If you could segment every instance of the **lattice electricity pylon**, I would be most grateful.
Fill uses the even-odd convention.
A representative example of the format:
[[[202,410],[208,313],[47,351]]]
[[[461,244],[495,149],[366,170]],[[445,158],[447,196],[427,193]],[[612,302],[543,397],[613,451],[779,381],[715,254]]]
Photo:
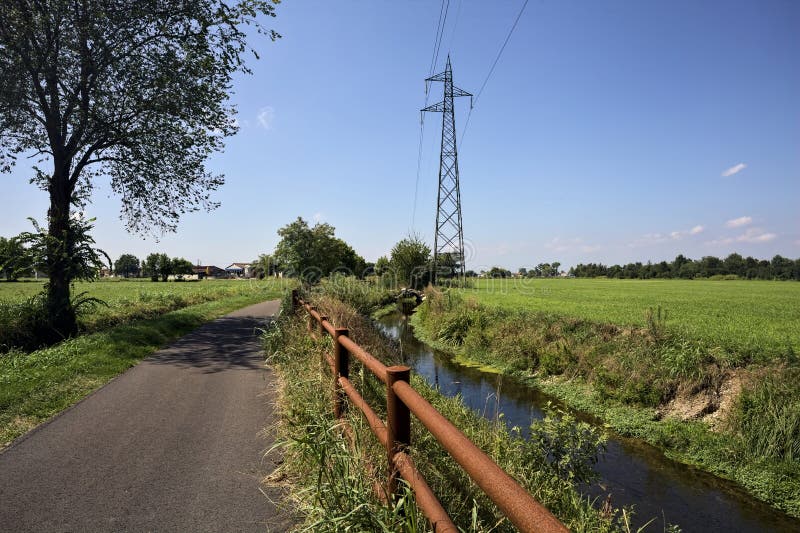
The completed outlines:
[[[443,101],[422,109],[422,112],[441,112],[443,116],[437,209],[434,249],[434,265],[432,276],[434,284],[439,275],[448,272],[452,275],[458,273],[460,277],[464,277],[465,261],[457,150],[454,110],[454,97],[470,96],[472,105],[472,94],[454,86],[450,58],[448,54],[445,71],[426,79],[426,93],[429,82],[436,81],[444,82],[444,97]]]

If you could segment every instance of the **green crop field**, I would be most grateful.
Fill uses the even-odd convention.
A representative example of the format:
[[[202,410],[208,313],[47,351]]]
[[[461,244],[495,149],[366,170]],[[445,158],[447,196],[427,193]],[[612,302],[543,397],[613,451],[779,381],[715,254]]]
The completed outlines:
[[[755,356],[777,356],[800,353],[800,283],[763,281],[654,280],[570,279],[482,279],[475,282],[476,287],[462,290],[465,296],[474,298],[483,304],[510,309],[523,309],[585,319],[624,326],[642,326],[646,324],[647,310],[661,307],[667,314],[666,326],[689,338],[696,339],[708,345]]]
[[[250,296],[256,301],[278,298],[291,280],[275,279],[262,280],[206,280],[195,282],[153,282],[149,280],[104,280],[92,282],[78,282],[73,285],[73,297],[85,292],[84,296],[97,298],[105,303],[86,308],[79,318],[80,328],[88,333],[132,320],[157,316],[170,311],[205,302],[240,296]],[[23,305],[43,289],[43,282],[0,282],[0,327],[12,328],[19,313],[18,305]]]

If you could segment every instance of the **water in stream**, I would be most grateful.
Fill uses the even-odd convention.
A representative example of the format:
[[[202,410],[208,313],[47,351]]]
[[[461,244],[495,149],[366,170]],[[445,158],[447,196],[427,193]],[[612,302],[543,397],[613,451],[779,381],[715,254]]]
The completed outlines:
[[[685,465],[667,459],[656,449],[640,441],[613,436],[608,440],[607,451],[596,467],[601,477],[599,486],[590,487],[586,492],[602,503],[609,493],[614,507],[633,506],[636,511],[635,524],[639,526],[654,518],[647,531],[663,531],[664,523],[678,524],[683,531],[770,532],[800,532],[800,522],[746,495],[732,483]],[[398,312],[384,317],[377,322],[384,334],[399,341],[407,364],[448,397],[460,394],[466,405],[491,419],[501,412],[509,427],[517,426],[526,431],[532,420],[543,416],[541,409],[549,401],[558,402],[530,386],[509,377],[485,372],[455,363],[445,354],[439,353],[415,338],[406,316]]]

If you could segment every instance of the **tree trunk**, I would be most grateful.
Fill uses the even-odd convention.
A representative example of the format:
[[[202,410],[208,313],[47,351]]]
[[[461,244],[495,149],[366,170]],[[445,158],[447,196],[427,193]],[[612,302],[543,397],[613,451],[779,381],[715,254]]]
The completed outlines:
[[[49,275],[47,287],[47,314],[52,337],[48,342],[54,342],[74,335],[78,332],[76,314],[70,300],[70,287],[69,256],[72,240],[70,220],[70,211],[72,191],[69,182],[68,164],[60,164],[57,160],[49,186],[50,202],[48,214],[47,266]]]

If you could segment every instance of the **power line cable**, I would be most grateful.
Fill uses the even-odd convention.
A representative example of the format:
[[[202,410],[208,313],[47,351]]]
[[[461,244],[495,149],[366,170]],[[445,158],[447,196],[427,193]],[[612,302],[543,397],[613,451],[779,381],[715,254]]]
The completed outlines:
[[[429,70],[429,77],[433,75],[437,60],[446,23],[447,16],[449,9],[450,0],[442,0],[435,38],[431,64]],[[418,199],[418,192],[421,169],[424,132],[424,114],[421,113],[420,122],[420,136],[418,150],[418,159],[414,195],[411,226],[412,230],[415,226],[415,221]],[[429,96],[426,83],[425,103],[423,107],[427,107]]]
[[[440,48],[442,43],[444,30],[446,26],[446,21],[449,9],[450,0],[448,0],[444,12],[444,17],[442,21],[441,30],[438,39],[438,45],[437,43],[434,59],[434,69],[437,62],[438,64],[438,59]],[[433,69],[430,74],[433,75]]]
[[[455,20],[451,32],[450,40],[448,46],[448,55],[451,50],[453,42],[460,17],[460,13],[462,4],[462,0],[459,1],[456,12]]]
[[[464,128],[461,135],[461,139],[459,143],[459,148],[462,143],[467,130],[472,112],[489,80],[494,71],[495,68],[518,23],[527,5],[529,0],[525,0],[518,14],[505,39],[487,75],[474,99],[474,100],[467,117]]]

